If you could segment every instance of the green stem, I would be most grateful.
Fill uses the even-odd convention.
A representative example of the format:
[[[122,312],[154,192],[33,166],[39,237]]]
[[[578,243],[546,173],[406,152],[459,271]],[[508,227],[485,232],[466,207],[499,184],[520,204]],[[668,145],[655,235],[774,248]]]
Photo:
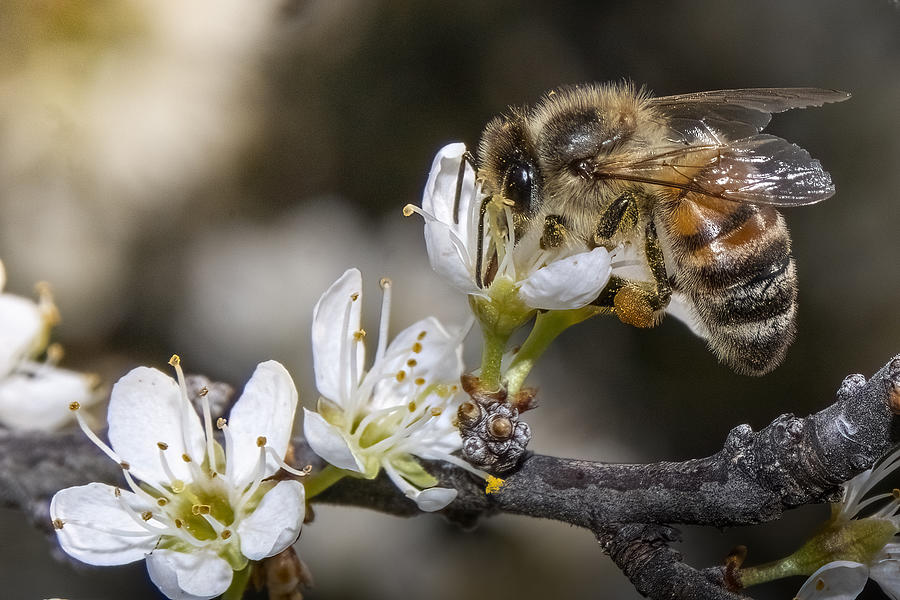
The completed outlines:
[[[805,574],[803,569],[798,565],[793,556],[760,565],[740,569],[738,576],[741,584],[744,588],[791,576],[800,575]]]
[[[501,366],[502,358],[509,337],[492,332],[486,328],[483,331],[483,337],[484,341],[482,354],[481,371],[479,377],[481,383],[484,388],[490,390],[494,390],[499,389],[500,385]]]
[[[557,337],[566,329],[592,316],[598,312],[596,307],[590,306],[579,309],[560,311],[549,311],[539,314],[530,333],[507,370],[504,377],[507,384],[507,389],[510,394],[518,392],[536,362],[553,341]]]
[[[241,600],[243,596],[250,579],[250,574],[256,563],[251,561],[245,568],[234,572],[231,584],[224,594],[221,596],[221,600]]]
[[[302,480],[305,490],[306,499],[307,501],[319,494],[351,473],[347,471],[336,467],[332,465],[328,465],[317,473],[309,475]]]

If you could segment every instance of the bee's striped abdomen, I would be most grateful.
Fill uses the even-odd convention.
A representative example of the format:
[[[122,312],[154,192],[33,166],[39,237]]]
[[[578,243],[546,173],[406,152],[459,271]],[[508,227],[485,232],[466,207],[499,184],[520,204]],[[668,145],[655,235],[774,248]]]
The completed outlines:
[[[671,247],[671,259],[675,268],[675,285],[689,298],[698,317],[710,333],[709,345],[718,357],[737,371],[761,376],[776,367],[782,360],[794,336],[796,311],[796,272],[790,249],[790,239],[782,216],[773,207],[734,202],[697,194],[687,193],[661,206],[662,223]]]

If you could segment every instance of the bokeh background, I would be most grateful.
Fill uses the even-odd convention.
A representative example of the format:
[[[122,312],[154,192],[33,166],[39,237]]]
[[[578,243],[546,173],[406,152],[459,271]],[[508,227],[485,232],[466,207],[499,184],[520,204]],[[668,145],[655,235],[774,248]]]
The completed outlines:
[[[607,317],[565,333],[534,373],[543,405],[529,416],[537,452],[610,461],[677,460],[715,452],[731,428],[746,421],[758,429],[783,412],[806,414],[828,404],[847,373],[872,373],[900,350],[900,238],[897,227],[900,160],[900,7],[888,0],[633,1],[628,3],[564,0],[552,3],[383,0],[4,0],[0,6],[0,255],[9,273],[8,291],[28,295],[35,280],[51,281],[64,319],[55,336],[67,349],[64,365],[99,373],[110,383],[138,364],[161,366],[176,351],[190,370],[240,385],[259,361],[274,357],[289,367],[308,406],[316,399],[308,339],[312,305],[329,283],[350,266],[360,266],[368,282],[369,324],[376,322],[377,280],[384,275],[395,279],[394,331],[428,314],[460,323],[466,304],[429,272],[419,219],[402,219],[400,208],[419,198],[434,152],[450,140],[476,144],[482,124],[512,104],[526,104],[560,83],[630,79],[662,95],[710,89],[762,86],[817,86],[850,90],[850,102],[775,116],[769,130],[805,147],[830,170],[839,192],[822,205],[787,211],[801,284],[798,338],[782,367],[760,380],[734,375],[677,321],[666,322],[653,331],[635,330]],[[361,510],[321,506],[296,547],[317,579],[309,599],[638,597],[587,532],[556,523],[508,517],[490,519],[474,532],[463,532],[432,515],[403,520]],[[8,509],[0,512],[0,566],[6,598],[158,599],[142,565],[95,570],[50,561],[52,544]],[[724,531],[686,528],[682,552],[698,567],[718,563],[736,543],[748,544],[752,563],[789,553],[827,514],[825,507],[806,507],[769,526]],[[791,598],[802,579],[752,590],[758,598]],[[866,597],[881,597],[871,584]]]

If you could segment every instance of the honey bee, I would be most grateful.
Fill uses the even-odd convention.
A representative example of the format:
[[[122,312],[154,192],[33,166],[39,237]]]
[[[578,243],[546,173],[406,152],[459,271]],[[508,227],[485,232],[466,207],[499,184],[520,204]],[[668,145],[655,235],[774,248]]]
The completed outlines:
[[[555,248],[572,243],[624,252],[638,266],[625,275],[616,272],[595,303],[615,313],[623,322],[642,327],[654,326],[667,311],[680,315],[702,334],[717,357],[740,374],[763,375],[781,363],[796,331],[796,274],[788,228],[776,207],[806,205],[828,199],[835,191],[829,174],[805,150],[778,137],[761,133],[774,113],[848,99],[846,92],[813,88],[771,88],[712,91],[656,98],[628,84],[594,84],[550,90],[534,108],[514,108],[485,126],[474,162],[486,197],[499,199],[511,209],[516,240],[539,243],[541,248]]]

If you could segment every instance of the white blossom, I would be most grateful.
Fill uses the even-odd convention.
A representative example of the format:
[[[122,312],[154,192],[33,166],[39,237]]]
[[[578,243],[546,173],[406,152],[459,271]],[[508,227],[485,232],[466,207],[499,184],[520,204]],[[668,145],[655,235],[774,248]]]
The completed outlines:
[[[138,367],[120,379],[113,388],[108,413],[110,446],[103,443],[86,426],[73,406],[84,432],[111,458],[121,464],[130,491],[97,482],[56,492],[49,509],[61,548],[71,556],[91,565],[116,565],[146,559],[150,578],[169,599],[213,598],[227,591],[234,572],[246,568],[249,560],[259,560],[279,553],[297,540],[305,513],[305,487],[296,480],[268,481],[281,467],[301,476],[282,462],[289,443],[297,400],[297,391],[285,367],[274,361],[260,363],[232,410],[228,421],[221,419],[215,425],[224,432],[225,451],[214,439],[208,399],[203,395],[203,421],[190,403],[178,358],[172,357],[179,381],[153,368]]]
[[[0,293],[0,423],[8,427],[21,430],[52,430],[72,421],[72,416],[68,407],[71,402],[88,405],[98,400],[95,377],[56,367],[55,363],[62,353],[56,345],[48,347],[50,329],[60,319],[46,283],[38,286],[39,298],[37,302],[24,297],[6,293]],[[4,289],[6,277],[2,262],[0,262],[0,292]],[[46,352],[48,360],[40,362],[33,359]]]
[[[316,453],[334,466],[373,478],[383,469],[393,482],[424,511],[440,510],[456,497],[457,490],[435,487],[438,482],[413,457],[444,460],[473,471],[466,462],[451,454],[461,447],[461,438],[453,421],[458,405],[458,382],[463,370],[461,343],[464,331],[448,331],[433,316],[419,321],[401,332],[388,344],[387,340],[391,282],[382,279],[384,294],[381,322],[374,360],[369,370],[365,369],[367,333],[361,328],[362,280],[358,269],[349,269],[322,295],[314,310],[312,338],[316,383],[321,396],[317,412],[305,410],[304,431],[308,443]]]
[[[595,299],[607,284],[611,272],[610,253],[603,246],[591,249],[567,243],[557,248],[541,249],[535,235],[517,242],[511,212],[507,206],[493,212],[496,218],[485,217],[480,240],[479,229],[482,195],[473,167],[467,163],[463,167],[463,181],[459,184],[460,168],[466,149],[463,143],[453,143],[442,148],[435,157],[425,188],[421,208],[407,205],[406,214],[416,212],[424,217],[426,246],[433,269],[459,290],[467,294],[490,297],[492,288],[502,281],[516,286],[519,300],[529,308],[557,310],[581,308]],[[496,260],[496,273],[486,281],[487,264]],[[477,260],[479,248],[482,252],[482,261]]]
[[[892,600],[900,600],[900,537],[895,534],[900,531],[900,491],[895,489],[892,493],[884,493],[863,499],[872,488],[900,466],[900,449],[897,449],[877,466],[862,473],[844,484],[844,496],[842,501],[833,506],[833,518],[827,527],[860,529],[858,536],[864,542],[848,544],[857,560],[834,560],[822,566],[807,579],[797,594],[797,600],[853,600],[860,594],[869,578],[875,581]],[[895,533],[885,544],[867,556],[864,549],[867,541],[878,538],[872,533],[876,527]],[[882,507],[861,517],[860,512],[883,500],[889,500]]]

